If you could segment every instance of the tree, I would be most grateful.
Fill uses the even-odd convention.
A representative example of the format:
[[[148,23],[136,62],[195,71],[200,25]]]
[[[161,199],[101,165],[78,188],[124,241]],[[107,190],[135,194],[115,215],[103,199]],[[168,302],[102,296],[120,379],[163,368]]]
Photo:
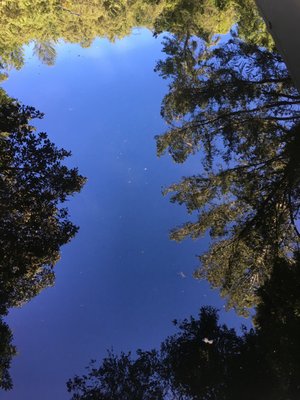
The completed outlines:
[[[175,34],[181,37],[187,34],[195,35],[205,40],[209,40],[214,34],[224,34],[229,31],[233,24],[239,20],[239,11],[237,6],[234,1],[204,0],[178,0],[164,8],[162,12],[154,22],[154,26],[156,34],[164,32]]]
[[[218,311],[211,307],[201,307],[198,318],[191,317],[179,322],[175,320],[175,325],[178,329],[177,333],[167,338],[161,345],[161,362],[166,378],[177,395],[173,399],[181,398],[185,399],[202,400],[210,399],[215,400],[241,400],[239,399],[252,400],[280,399],[276,396],[276,389],[277,379],[275,375],[269,373],[266,362],[263,348],[259,346],[258,334],[252,329],[248,330],[244,327],[241,335],[237,335],[236,331],[218,322]]]
[[[55,64],[56,56],[55,43],[50,42],[52,41],[49,41],[45,42],[35,42],[33,50],[34,55],[37,55],[38,59],[42,61],[46,65],[50,66]]]
[[[72,400],[102,399],[109,400],[127,399],[184,400],[239,400],[243,397],[247,400],[287,400],[286,392],[277,392],[280,385],[274,370],[270,370],[257,334],[253,329],[248,331],[244,328],[242,335],[238,336],[234,329],[230,329],[225,325],[219,324],[217,310],[210,307],[202,307],[198,318],[191,317],[180,322],[174,321],[178,332],[163,341],[159,351],[154,350],[147,352],[137,351],[135,358],[128,354],[116,355],[110,352],[97,368],[94,361],[88,369],[88,373],[81,377],[77,376],[67,382],[68,391],[72,394]],[[290,397],[291,400],[296,400],[297,397]]]
[[[71,153],[63,149],[58,149],[48,138],[46,132],[36,133],[34,127],[30,124],[30,120],[44,116],[32,107],[24,106],[10,98],[1,90],[0,97],[0,152],[1,156],[0,167],[0,278],[0,314],[4,315],[9,307],[18,306],[29,300],[44,288],[54,283],[54,266],[59,259],[60,247],[67,242],[74,236],[78,229],[69,219],[68,209],[60,207],[70,195],[80,191],[85,181],[76,168],[70,169],[62,163],[65,158],[69,157]]]
[[[118,356],[110,351],[98,368],[94,363],[90,366],[88,374],[68,380],[68,391],[73,394],[72,400],[100,399],[111,400],[125,399],[186,400],[254,400],[298,400],[300,392],[300,347],[299,343],[300,325],[300,290],[300,257],[296,252],[293,267],[285,259],[277,258],[271,276],[259,290],[260,303],[256,310],[255,321],[255,328],[247,329],[243,326],[240,334],[219,322],[218,311],[211,307],[201,307],[198,317],[190,317],[181,321],[173,321],[177,331],[162,342],[159,350],[144,351],[138,350],[135,357],[122,353]]]
[[[261,16],[256,4],[256,0],[233,0],[234,8],[236,17],[236,21],[239,37],[243,40],[254,45],[266,48],[272,51],[276,49],[272,36],[269,34],[268,29],[264,21]]]
[[[124,0],[84,0],[69,0],[65,1],[51,0],[46,1],[38,0],[14,0],[0,3],[0,67],[2,71],[2,79],[6,76],[11,68],[21,68],[24,62],[23,46],[34,42],[34,52],[43,62],[50,63],[55,59],[55,51],[53,44],[59,40],[63,40],[70,43],[78,43],[87,48],[96,37],[105,37],[112,41],[130,34],[134,27],[147,27],[152,30],[155,20],[169,2],[168,0],[154,1],[136,0],[132,1]]]
[[[270,42],[270,37],[267,33],[265,26],[257,11],[254,0],[117,0],[75,0],[67,0],[63,1],[53,0],[44,1],[40,0],[12,0],[0,3],[0,67],[2,71],[0,79],[5,79],[11,68],[21,68],[24,62],[23,46],[34,42],[34,52],[43,62],[51,64],[55,59],[55,49],[54,44],[61,39],[70,43],[78,43],[84,47],[89,47],[96,37],[107,38],[112,41],[130,34],[134,27],[145,27],[156,33],[167,32],[179,35],[189,33],[198,36],[207,40],[215,34],[228,32],[230,27],[238,23],[241,27],[241,34],[248,39],[264,46]]]
[[[222,295],[227,298],[229,307],[235,307],[240,313],[257,302],[256,290],[270,276],[276,256],[290,258],[300,238],[296,222],[299,215],[299,161],[298,152],[300,144],[300,97],[279,54],[243,41],[234,32],[230,39],[224,43],[208,46],[202,41],[188,35],[184,38],[172,37],[165,40],[166,59],[158,63],[156,70],[165,78],[171,79],[169,92],[163,100],[162,115],[170,127],[166,133],[157,137],[158,155],[168,151],[176,162],[183,162],[201,149],[203,173],[188,177],[166,189],[165,193],[172,193],[171,201],[185,204],[189,213],[198,214],[197,219],[171,231],[171,239],[181,240],[188,236],[195,239],[208,231],[212,239],[212,244],[208,252],[200,257],[201,265],[194,276],[208,279],[212,286],[220,288]]]
[[[88,374],[81,377],[77,376],[67,382],[67,387],[69,392],[73,392],[72,400],[133,400],[131,399],[140,400],[164,399],[164,387],[160,381],[156,371],[158,364],[157,354],[156,351],[144,352],[138,349],[136,358],[132,358],[131,353],[126,354],[122,353],[118,356],[111,352],[105,357],[99,368],[95,368],[95,361],[92,361],[88,368]]]
[[[229,383],[230,378],[228,365],[223,364],[232,364],[238,356],[238,352],[242,342],[242,339],[238,337],[233,329],[229,329],[224,325],[219,325],[217,311],[210,307],[204,307],[200,309],[199,318],[192,317],[179,322],[175,319],[174,324],[179,332],[167,338],[161,345],[161,357],[165,378],[169,380],[173,389],[178,394],[185,396],[189,399],[217,399],[224,398],[226,381]]]
[[[300,333],[300,253],[296,252],[293,264],[289,263],[283,259],[276,260],[271,277],[258,292],[260,303],[257,308],[255,318],[255,323],[257,327],[257,334],[260,341],[260,345],[264,352],[267,362],[269,370],[278,377],[277,391],[285,399],[298,399],[300,395],[300,345],[299,341]]]
[[[76,376],[67,383],[68,391],[73,394],[72,400],[103,399],[108,400],[129,399],[141,400],[152,399],[159,400],[168,399],[172,400],[189,399],[220,399],[224,392],[224,384],[228,376],[228,366],[224,368],[230,357],[238,357],[238,349],[243,340],[238,338],[234,330],[230,330],[225,326],[218,326],[218,320],[217,311],[209,307],[200,309],[199,320],[192,318],[181,322],[173,321],[179,332],[169,337],[162,343],[160,351],[153,350],[146,352],[138,350],[135,357],[131,357],[131,353],[116,355],[110,351],[97,369],[94,361],[88,369],[88,373],[80,377]]]
[[[16,355],[16,349],[14,345],[12,345],[12,341],[13,337],[12,333],[7,324],[0,317],[0,389],[8,390],[12,388],[12,380],[9,373],[10,364],[12,359],[12,357]]]

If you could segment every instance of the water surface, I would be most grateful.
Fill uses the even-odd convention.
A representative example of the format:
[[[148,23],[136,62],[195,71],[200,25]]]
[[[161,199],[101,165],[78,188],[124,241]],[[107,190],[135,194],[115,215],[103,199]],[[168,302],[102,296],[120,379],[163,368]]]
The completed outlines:
[[[148,349],[158,345],[165,336],[174,331],[171,321],[197,312],[201,305],[208,304],[224,309],[217,292],[210,290],[206,282],[193,280],[192,273],[198,262],[194,255],[201,253],[208,243],[205,239],[194,242],[189,239],[179,244],[168,240],[169,229],[187,220],[185,208],[170,204],[161,194],[162,187],[199,171],[199,156],[194,156],[184,164],[175,164],[169,156],[157,158],[154,135],[164,132],[166,125],[160,117],[160,106],[168,84],[152,71],[156,61],[162,57],[160,37],[156,40],[148,30],[135,30],[132,35],[114,43],[99,38],[88,48],[62,43],[57,46],[58,53],[55,65],[50,67],[43,65],[34,57],[30,45],[26,50],[26,65],[19,71],[11,71],[9,79],[4,85],[9,95],[44,112],[45,118],[36,125],[47,132],[56,145],[71,150],[73,155],[67,163],[78,168],[89,179],[81,193],[70,200],[68,204],[72,219],[81,228],[76,238],[62,249],[62,257],[56,267],[56,285],[47,289],[20,309],[12,309],[7,319],[13,331],[19,354],[13,361],[12,374],[14,390],[0,395],[4,399],[69,399],[64,382],[76,373],[81,373],[91,358],[101,359],[109,348],[126,351],[138,348]],[[233,313],[223,314],[224,321],[238,325],[240,321]]]

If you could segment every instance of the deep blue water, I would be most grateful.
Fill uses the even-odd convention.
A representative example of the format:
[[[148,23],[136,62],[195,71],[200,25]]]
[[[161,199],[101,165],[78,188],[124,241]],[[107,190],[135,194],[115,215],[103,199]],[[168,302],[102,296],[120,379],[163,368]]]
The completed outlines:
[[[191,275],[198,262],[195,256],[207,247],[206,239],[179,243],[169,241],[168,230],[188,219],[185,208],[171,204],[161,193],[162,188],[186,175],[197,173],[200,167],[199,156],[192,157],[186,164],[176,165],[168,155],[157,159],[154,136],[167,128],[160,116],[160,105],[168,84],[152,71],[156,62],[161,56],[161,38],[154,39],[149,31],[136,31],[131,36],[113,44],[99,39],[88,49],[62,43],[58,47],[58,57],[54,67],[45,66],[32,56],[30,47],[26,50],[27,64],[21,71],[12,71],[4,87],[10,95],[45,112],[44,120],[37,123],[38,129],[46,131],[56,144],[72,151],[73,155],[69,162],[89,179],[81,193],[70,200],[68,204],[73,221],[80,226],[80,231],[74,240],[62,249],[62,257],[56,268],[56,285],[46,290],[21,309],[11,310],[8,320],[13,331],[19,354],[13,361],[12,374],[14,390],[0,395],[2,399],[42,400],[69,399],[64,382],[76,373],[80,374],[91,358],[102,359],[107,349],[112,347],[117,351],[158,346],[161,340],[174,331],[171,322],[173,318],[183,318],[196,313],[201,305],[208,304],[216,306],[223,310],[223,304],[216,291],[211,291],[205,282],[196,281]],[[241,321],[231,313],[222,312],[222,318],[230,325],[240,326]]]

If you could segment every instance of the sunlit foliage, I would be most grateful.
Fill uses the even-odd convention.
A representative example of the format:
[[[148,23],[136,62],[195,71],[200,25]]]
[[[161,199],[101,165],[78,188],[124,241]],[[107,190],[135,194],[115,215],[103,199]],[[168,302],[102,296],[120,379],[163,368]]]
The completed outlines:
[[[215,34],[224,34],[229,31],[232,26],[238,19],[238,10],[233,1],[204,0],[200,1],[182,0],[174,1],[172,7],[166,7],[161,14],[155,23],[156,31],[161,32],[167,31],[168,32],[179,35],[192,34],[207,40]]]
[[[202,41],[192,36],[166,38],[164,50],[168,58],[158,63],[156,70],[165,78],[171,79],[170,89],[163,102],[162,115],[169,125],[169,130],[157,138],[158,155],[168,151],[176,162],[184,162],[188,156],[201,150],[202,162],[202,172],[198,175],[187,177],[167,189],[165,193],[172,193],[171,201],[186,205],[188,212],[196,216],[191,221],[173,230],[171,234],[172,239],[181,240],[189,236],[196,239],[208,231],[213,241],[209,251],[200,257],[202,265],[195,275],[207,279],[213,287],[221,288],[221,294],[228,299],[228,305],[242,312],[256,302],[255,291],[271,273],[274,257],[280,256],[289,258],[300,240],[296,222],[299,216],[300,197],[299,192],[299,148],[300,97],[279,54],[243,41],[234,34],[229,40],[222,44],[209,47]]]
[[[113,1],[92,0],[86,1],[67,1],[51,0],[43,1],[14,0],[0,2],[0,24],[1,28],[0,45],[0,60],[3,68],[7,70],[11,67],[20,68],[24,62],[23,46],[34,41],[35,51],[40,57],[42,61],[49,63],[49,54],[51,60],[55,60],[55,49],[54,45],[59,39],[71,43],[78,43],[87,48],[96,37],[104,37],[112,40],[128,35],[135,26],[145,26],[154,27],[151,23],[161,12],[164,2],[146,1],[130,1],[125,0]]]
[[[145,27],[156,33],[167,31],[176,34],[184,34],[188,32],[208,40],[213,35],[219,33],[225,33],[236,23],[240,23],[241,31],[244,36],[252,40],[265,43],[268,39],[264,25],[256,10],[254,0],[246,0],[240,1],[232,0],[116,0],[12,0],[0,2],[0,66],[2,70],[0,80],[6,79],[10,68],[21,68],[24,62],[23,46],[33,42],[34,52],[42,61],[51,66],[54,62],[56,55],[55,47],[60,39],[70,43],[77,43],[84,47],[89,47],[96,37],[107,38],[112,41],[130,34],[134,27]]]

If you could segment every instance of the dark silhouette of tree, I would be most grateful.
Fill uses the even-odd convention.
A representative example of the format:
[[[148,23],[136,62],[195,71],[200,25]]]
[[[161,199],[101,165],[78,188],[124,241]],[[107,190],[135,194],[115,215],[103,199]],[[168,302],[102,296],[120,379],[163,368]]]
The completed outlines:
[[[194,400],[240,400],[241,398],[263,400],[288,400],[283,396],[278,396],[278,377],[269,371],[263,349],[259,347],[259,339],[254,330],[244,331],[242,336],[238,336],[235,330],[219,324],[217,311],[210,307],[204,307],[200,310],[199,318],[190,318],[180,322],[175,321],[175,325],[179,332],[167,338],[161,345],[160,351],[143,352],[138,350],[135,359],[129,354],[116,355],[110,352],[98,369],[93,363],[87,373],[81,377],[77,376],[67,382],[68,391],[72,393],[72,400],[101,399],[110,400],[117,399]]]
[[[0,93],[0,388],[7,390],[12,388],[12,381],[9,373],[9,369],[12,357],[16,355],[16,350],[12,342],[13,336],[7,324],[3,321],[2,316],[7,314],[9,308],[22,305],[36,295],[43,289],[54,283],[54,266],[60,257],[60,247],[67,242],[74,236],[78,229],[69,219],[68,210],[61,207],[68,197],[80,191],[85,181],[76,168],[70,169],[62,162],[72,154],[64,149],[58,149],[48,138],[46,132],[36,133],[35,127],[31,125],[31,120],[36,118],[41,119],[44,115],[32,107],[22,105],[17,101],[10,98],[1,88]]]
[[[68,218],[68,209],[60,207],[68,197],[81,189],[85,181],[76,168],[71,169],[62,163],[71,153],[63,149],[58,149],[48,138],[46,133],[37,133],[29,121],[35,118],[42,118],[43,114],[31,107],[24,106],[11,99],[2,90],[0,99],[0,227],[0,314],[4,315],[9,307],[18,306],[29,300],[44,288],[54,283],[54,266],[59,259],[60,247],[67,242],[74,236],[78,229]]]
[[[274,259],[279,256],[289,258],[300,239],[296,222],[299,215],[299,145],[300,97],[279,54],[243,41],[234,34],[227,42],[207,47],[203,41],[189,36],[182,38],[174,37],[166,39],[164,48],[167,58],[159,62],[156,69],[163,77],[171,80],[169,93],[165,96],[162,107],[162,115],[170,127],[166,133],[157,137],[158,155],[168,151],[176,162],[184,162],[188,156],[201,150],[203,172],[198,175],[187,177],[180,182],[169,187],[164,193],[172,193],[171,201],[186,205],[189,214],[198,214],[197,219],[171,231],[171,239],[181,240],[189,236],[195,239],[208,231],[213,241],[209,251],[200,257],[201,266],[194,276],[208,279],[212,286],[220,288],[222,295],[228,299],[228,306],[243,312],[257,302],[255,291],[270,275]]]
[[[92,361],[88,368],[88,374],[81,377],[77,376],[72,380],[71,378],[67,383],[68,391],[73,393],[72,400],[108,400],[112,399],[117,400],[141,400],[164,399],[165,389],[156,371],[158,367],[158,360],[156,351],[144,352],[138,349],[136,358],[132,358],[131,353],[126,354],[122,352],[118,357],[110,350],[99,368],[95,368],[95,361]]]
[[[266,283],[258,292],[261,301],[257,309],[255,320],[257,327],[257,334],[267,362],[269,370],[278,377],[278,385],[277,390],[281,395],[281,399],[296,399],[300,398],[300,345],[299,341],[300,333],[300,254],[297,252],[292,262],[288,262],[282,259],[276,261],[271,277]]]
[[[16,349],[12,342],[13,336],[11,331],[6,323],[0,317],[0,389],[8,390],[12,388],[12,381],[9,372],[10,365],[12,357],[16,355]]]
[[[235,331],[219,325],[217,313],[215,309],[208,307],[200,309],[199,320],[191,317],[180,322],[174,320],[174,324],[180,332],[168,338],[162,343],[161,350],[161,357],[165,376],[170,382],[173,389],[182,396],[187,396],[187,398],[214,399],[222,398],[225,389],[224,385],[230,378],[228,369],[224,365],[233,363],[237,356],[242,340],[236,336]]]
[[[211,307],[201,307],[198,318],[191,317],[182,321],[173,321],[178,331],[163,341],[159,349],[146,352],[138,350],[135,357],[122,353],[118,356],[110,352],[98,368],[93,363],[86,375],[69,380],[68,389],[73,395],[72,400],[91,399],[119,400],[117,399],[189,400],[298,400],[300,392],[300,347],[299,343],[300,317],[299,309],[300,299],[300,258],[297,253],[291,263],[281,258],[277,259],[270,278],[258,292],[260,301],[255,318],[255,328],[247,330],[244,326],[240,334],[224,325],[219,323],[217,310]]]
[[[258,339],[254,330],[247,331],[244,327],[242,336],[238,336],[234,329],[230,329],[224,324],[219,324],[217,311],[209,307],[203,307],[200,311],[198,320],[192,317],[179,323],[175,320],[175,325],[180,329],[178,333],[166,339],[161,345],[161,362],[165,372],[164,377],[169,380],[173,390],[183,398],[199,400],[217,400],[221,399],[236,400],[243,398],[247,400],[254,399],[264,400],[274,398],[276,377],[270,374],[266,368],[266,364],[263,349],[258,347]]]

